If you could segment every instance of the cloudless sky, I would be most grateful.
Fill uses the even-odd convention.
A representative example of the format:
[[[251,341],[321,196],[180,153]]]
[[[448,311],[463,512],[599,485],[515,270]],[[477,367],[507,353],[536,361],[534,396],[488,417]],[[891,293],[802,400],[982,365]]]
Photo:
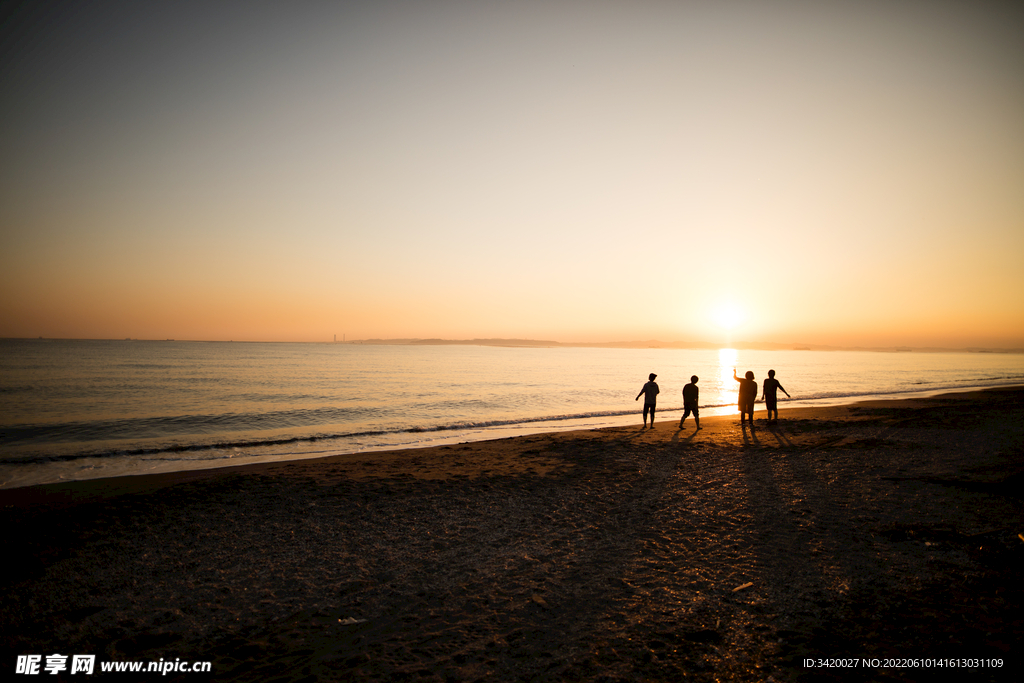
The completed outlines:
[[[191,2],[5,3],[0,42],[0,336],[289,340],[419,337],[514,337],[575,341],[732,339],[846,345],[1024,346],[1024,12],[1013,2],[389,2]],[[726,332],[717,321],[733,310],[736,328]]]

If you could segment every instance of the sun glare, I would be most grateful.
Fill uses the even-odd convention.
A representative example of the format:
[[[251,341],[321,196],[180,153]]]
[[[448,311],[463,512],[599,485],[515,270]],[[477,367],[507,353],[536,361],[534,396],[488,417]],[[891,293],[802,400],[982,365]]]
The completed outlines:
[[[730,303],[725,303],[718,306],[714,313],[714,321],[721,327],[727,331],[730,331],[743,321],[744,316],[742,310],[734,304]]]

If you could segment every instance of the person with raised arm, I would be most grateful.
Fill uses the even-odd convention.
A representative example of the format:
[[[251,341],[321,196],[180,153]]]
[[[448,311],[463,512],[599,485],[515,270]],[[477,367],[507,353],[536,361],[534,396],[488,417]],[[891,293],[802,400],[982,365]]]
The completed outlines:
[[[753,417],[754,403],[756,399],[758,387],[753,371],[747,371],[743,379],[738,377],[734,368],[733,376],[736,381],[740,383],[738,395],[738,405],[741,416],[741,424],[744,422],[745,416],[749,414],[751,426],[753,423]]]

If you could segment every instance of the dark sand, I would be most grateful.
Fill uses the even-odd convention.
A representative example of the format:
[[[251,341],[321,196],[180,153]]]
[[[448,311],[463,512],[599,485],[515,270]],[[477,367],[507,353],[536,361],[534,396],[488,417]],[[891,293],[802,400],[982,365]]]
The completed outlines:
[[[785,411],[778,425],[741,429],[736,417],[705,418],[703,431],[677,430],[678,414],[664,416],[654,431],[633,427],[533,436],[429,449],[0,491],[7,576],[0,605],[5,668],[20,654],[97,654],[97,660],[211,660],[214,675],[140,676],[139,680],[552,680],[704,681],[925,680],[943,675],[935,668],[804,668],[804,658],[997,658],[1004,668],[952,671],[959,680],[1006,680],[1020,675],[1024,626],[1024,499],[1024,389],[1013,388],[924,399]],[[107,674],[101,679],[132,680],[128,674]]]

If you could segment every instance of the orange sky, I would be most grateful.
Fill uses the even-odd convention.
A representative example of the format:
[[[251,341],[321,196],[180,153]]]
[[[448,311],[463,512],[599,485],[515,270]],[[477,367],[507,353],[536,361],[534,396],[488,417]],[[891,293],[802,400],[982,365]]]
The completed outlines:
[[[194,3],[128,6],[100,2],[55,12],[23,8],[4,29],[0,82],[0,337],[36,337],[317,340],[393,337],[510,337],[581,341],[645,339],[714,341],[727,336],[717,320],[724,306],[738,310],[733,340],[877,346],[1024,347],[1024,13],[1003,3],[812,3],[367,2],[327,8],[320,3]]]

